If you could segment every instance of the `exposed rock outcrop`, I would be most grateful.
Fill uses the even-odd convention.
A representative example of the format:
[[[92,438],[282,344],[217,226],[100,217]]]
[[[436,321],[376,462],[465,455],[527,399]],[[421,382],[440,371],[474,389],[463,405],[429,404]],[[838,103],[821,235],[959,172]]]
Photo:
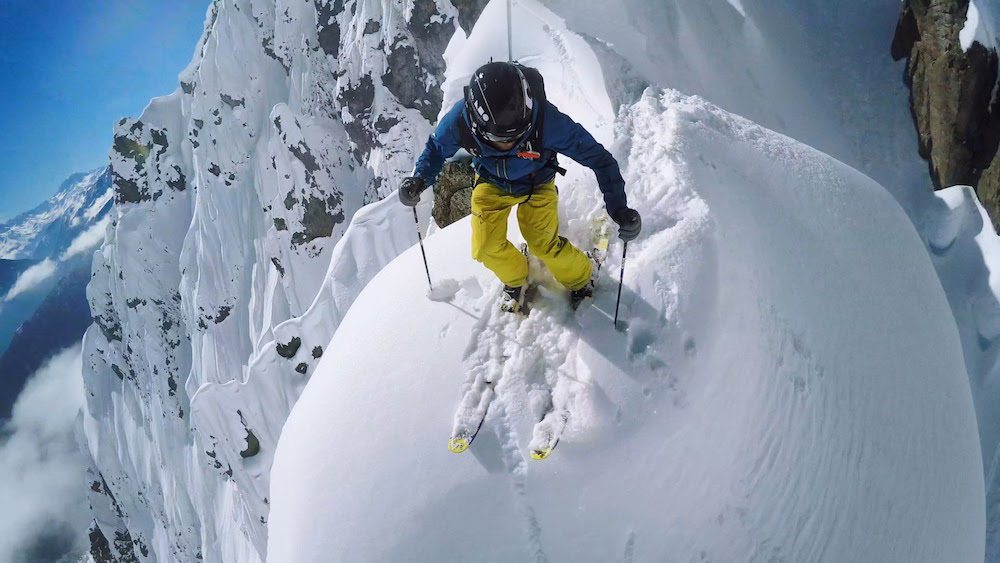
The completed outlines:
[[[434,205],[432,214],[437,225],[443,228],[469,215],[471,211],[471,196],[473,188],[474,176],[471,159],[458,159],[446,164],[434,188]]]
[[[995,227],[1000,225],[1000,165],[997,155],[1000,138],[1000,113],[994,93],[997,82],[997,52],[975,42],[968,50],[962,48],[959,35],[965,25],[969,0],[906,0],[903,5],[892,46],[892,54],[895,59],[908,58],[905,79],[911,90],[911,107],[918,134],[920,155],[928,161],[932,180],[936,189],[961,184],[977,186],[977,192],[989,212]]]

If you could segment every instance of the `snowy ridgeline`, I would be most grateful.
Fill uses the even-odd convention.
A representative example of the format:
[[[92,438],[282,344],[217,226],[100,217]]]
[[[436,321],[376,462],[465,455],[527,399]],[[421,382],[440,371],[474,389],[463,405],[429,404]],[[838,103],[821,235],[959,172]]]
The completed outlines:
[[[986,479],[987,529],[987,561],[1000,560],[1000,441],[1000,324],[1000,239],[994,231],[989,217],[971,187],[958,186],[937,192],[937,205],[929,210],[920,223],[938,273],[951,305],[963,344],[965,358],[979,422],[979,433]]]
[[[111,159],[119,201],[88,295],[97,320],[84,341],[85,433],[95,465],[91,501],[107,553],[146,560],[261,561],[353,559],[422,554],[428,559],[645,558],[683,553],[715,558],[911,555],[941,560],[982,560],[982,463],[958,341],[934,272],[901,211],[878,185],[827,157],[699,101],[644,88],[647,84],[674,85],[800,138],[884,182],[905,205],[911,180],[926,175],[915,151],[898,75],[877,53],[896,8],[855,0],[830,11],[827,0],[634,4],[622,11],[604,2],[548,1],[560,16],[532,0],[515,2],[515,56],[545,73],[549,97],[615,151],[628,167],[628,192],[644,215],[647,230],[631,255],[625,300],[630,332],[610,331],[610,277],[594,308],[570,315],[558,290],[544,290],[536,314],[519,326],[486,313],[499,288],[468,256],[467,223],[434,233],[428,241],[434,279],[452,278],[459,289],[451,304],[425,301],[418,251],[393,260],[416,242],[412,215],[389,196],[410,167],[439,110],[455,100],[468,76],[484,59],[506,57],[504,1],[491,1],[468,39],[463,32],[479,14],[441,0],[363,3],[219,0],[210,8],[204,37],[177,93],[154,101],[139,119],[120,122]],[[463,458],[444,449],[463,393],[503,355],[509,356],[486,432]],[[564,226],[578,239],[601,210],[592,174],[569,162],[570,175],[560,181]],[[541,467],[522,461],[535,421],[551,410],[565,441]],[[273,488],[270,469],[285,419],[312,375],[317,374],[283,437]],[[840,30],[866,25],[844,46]],[[830,29],[804,38],[795,29]]]
[[[467,258],[468,220],[429,236],[426,249],[437,277],[455,280],[460,288],[450,304],[424,299],[419,249],[412,248],[375,277],[348,313],[285,426],[272,473],[270,561],[509,560],[605,561],[706,560],[982,561],[985,505],[975,416],[954,319],[929,258],[908,218],[884,189],[856,171],[816,151],[690,97],[649,92],[625,113],[617,131],[633,204],[646,211],[646,233],[630,250],[624,305],[628,333],[613,331],[614,280],[605,275],[594,305],[572,314],[563,291],[546,284],[529,317],[520,322],[494,311],[499,282]],[[445,447],[464,392],[482,390],[487,373],[499,378],[487,425],[470,452],[457,457]],[[563,440],[548,461],[527,459],[528,444],[551,421]],[[568,198],[567,215],[588,214],[587,196]],[[580,181],[562,192],[594,191]],[[579,224],[568,233],[579,241],[586,230]]]
[[[66,180],[55,195],[37,208],[22,214],[0,225],[0,259],[63,260],[90,250],[102,239],[106,224],[102,220],[110,209],[113,196],[110,171],[104,168],[87,173],[75,174]]]

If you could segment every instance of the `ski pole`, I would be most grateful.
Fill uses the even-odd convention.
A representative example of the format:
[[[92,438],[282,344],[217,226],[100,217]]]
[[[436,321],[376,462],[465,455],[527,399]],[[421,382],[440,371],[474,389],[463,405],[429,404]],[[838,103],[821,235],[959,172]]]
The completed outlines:
[[[417,207],[413,207],[413,213],[415,221],[418,239],[420,246],[424,264],[429,286],[430,289],[433,289],[426,254],[422,240],[422,235],[420,231],[420,226],[416,208]]]
[[[614,326],[617,330],[617,325],[619,314],[619,310],[622,291],[627,249],[627,241],[623,242],[622,264],[621,262],[620,280],[617,297],[614,321]]]

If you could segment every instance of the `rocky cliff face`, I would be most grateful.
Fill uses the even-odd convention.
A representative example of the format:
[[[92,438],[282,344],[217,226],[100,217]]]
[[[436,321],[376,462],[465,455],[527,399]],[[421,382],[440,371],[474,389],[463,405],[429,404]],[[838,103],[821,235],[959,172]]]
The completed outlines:
[[[934,186],[940,188],[961,184],[977,186],[977,192],[989,212],[995,227],[1000,225],[1000,159],[997,152],[1000,139],[1000,115],[996,94],[998,59],[993,47],[974,40],[964,49],[960,36],[966,28],[970,0],[905,0],[891,49],[895,59],[908,58],[905,79],[911,90],[911,107],[919,138],[919,152],[928,162]]]
[[[269,474],[274,445],[286,417],[337,324],[332,303],[311,307],[320,296],[348,305],[357,291],[334,281],[364,279],[365,267],[380,267],[382,257],[369,255],[353,272],[329,274],[330,259],[350,251],[335,249],[357,209],[390,193],[411,166],[439,111],[445,46],[463,22],[474,21],[483,3],[428,0],[365,2],[350,0],[215,0],[208,11],[203,36],[175,94],[154,100],[140,118],[119,121],[110,158],[116,201],[105,247],[95,256],[88,295],[95,322],[84,339],[85,436],[94,464],[90,498],[96,520],[91,530],[92,554],[97,561],[256,561],[265,554]]]

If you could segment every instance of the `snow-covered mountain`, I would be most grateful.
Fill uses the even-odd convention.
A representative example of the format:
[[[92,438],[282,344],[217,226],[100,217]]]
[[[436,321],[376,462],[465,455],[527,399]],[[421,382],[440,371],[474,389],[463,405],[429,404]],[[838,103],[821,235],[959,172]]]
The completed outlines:
[[[62,184],[57,193],[43,204],[0,225],[0,259],[28,259],[41,260],[57,257],[68,250],[76,239],[90,229],[103,235],[103,230],[93,228],[95,224],[106,215],[112,204],[111,173],[106,167],[84,173],[72,175]]]
[[[305,325],[289,319],[302,318],[324,285],[331,258],[350,252],[334,248],[358,208],[391,192],[409,169],[441,106],[442,55],[461,18],[475,20],[476,14],[441,0],[385,2],[218,0],[208,10],[203,37],[176,93],[153,101],[141,117],[118,123],[111,158],[117,200],[107,244],[96,258],[89,296],[95,322],[84,341],[84,380],[89,391],[85,415],[86,436],[96,469],[91,495],[97,523],[91,533],[98,558],[245,561],[260,560],[265,552],[269,470],[280,427],[335,328],[336,309],[321,310]],[[346,271],[339,279],[359,287],[342,295],[345,307],[384,258],[371,247],[357,250],[356,261],[336,260]]]
[[[702,102],[661,90],[675,87],[820,149],[883,184],[914,218],[930,207],[926,169],[918,154],[899,70],[884,51],[900,4],[894,1],[628,2],[515,1],[514,56],[544,72],[550,99],[588,127],[628,165],[629,191],[642,207],[649,228],[631,264],[626,302],[633,321],[626,337],[601,328],[596,308],[572,319],[551,291],[521,338],[552,344],[543,354],[531,347],[518,361],[552,366],[552,375],[536,374],[530,402],[523,379],[510,377],[501,434],[484,452],[456,460],[443,447],[465,375],[461,361],[475,323],[448,305],[425,302],[413,251],[392,262],[416,242],[412,214],[391,197],[444,106],[454,102],[472,70],[490,57],[506,58],[505,2],[216,0],[208,10],[203,37],[176,93],[154,100],[141,117],[119,122],[111,157],[116,200],[105,246],[97,253],[88,294],[95,321],[84,341],[85,437],[94,463],[92,553],[96,560],[251,561],[329,559],[331,553],[373,558],[412,543],[402,536],[365,552],[351,552],[396,518],[456,517],[427,504],[449,500],[437,474],[451,468],[474,484],[484,463],[495,499],[509,551],[476,552],[476,557],[594,554],[641,558],[660,551],[644,528],[624,529],[640,514],[672,519],[637,500],[621,527],[597,532],[622,544],[563,543],[569,533],[527,498],[556,471],[621,470],[624,481],[641,474],[681,508],[706,498],[731,544],[712,547],[714,556],[751,553],[794,559],[822,553],[822,538],[859,556],[889,547],[970,561],[982,553],[982,477],[959,341],[918,236],[879,185],[832,159]],[[495,288],[468,257],[462,223],[430,236],[432,276],[464,279],[452,305],[482,313]],[[360,474],[392,476],[401,463],[414,472],[401,483],[429,486],[426,496],[395,498],[406,510],[375,523],[357,519],[387,502],[364,507],[347,487]],[[569,412],[566,439],[550,466],[512,465],[543,408],[549,398]],[[566,231],[578,234],[599,211],[592,176],[573,164],[562,190]],[[405,361],[411,372],[441,368],[401,383],[382,362],[401,358],[383,351],[404,327],[423,355]],[[627,425],[654,451],[607,457]],[[311,376],[318,374],[282,443],[272,492],[271,469],[284,423]],[[362,452],[342,447],[367,435],[347,435],[359,416],[370,435]],[[662,474],[646,470],[677,452],[689,454]],[[591,510],[621,506],[596,486]],[[366,481],[358,486],[381,496],[403,488]],[[325,551],[312,533],[347,539]],[[625,354],[602,349],[595,336],[624,345]],[[381,446],[402,436],[415,439],[394,452]],[[692,472],[701,475],[692,490],[677,489]],[[890,522],[889,506],[915,520]],[[318,518],[295,532],[297,514]],[[427,200],[418,210],[425,228],[431,211]],[[314,510],[315,499],[337,500],[337,505]],[[315,476],[321,466],[344,479]],[[757,529],[773,540],[754,545]],[[621,466],[643,455],[631,474]],[[406,389],[421,399],[402,401]]]
[[[48,201],[0,226],[0,359],[0,419],[8,418],[15,400],[27,378],[51,355],[77,342],[91,321],[84,290],[89,280],[91,258],[87,255],[102,243],[113,196],[110,170],[104,168],[71,176]]]

